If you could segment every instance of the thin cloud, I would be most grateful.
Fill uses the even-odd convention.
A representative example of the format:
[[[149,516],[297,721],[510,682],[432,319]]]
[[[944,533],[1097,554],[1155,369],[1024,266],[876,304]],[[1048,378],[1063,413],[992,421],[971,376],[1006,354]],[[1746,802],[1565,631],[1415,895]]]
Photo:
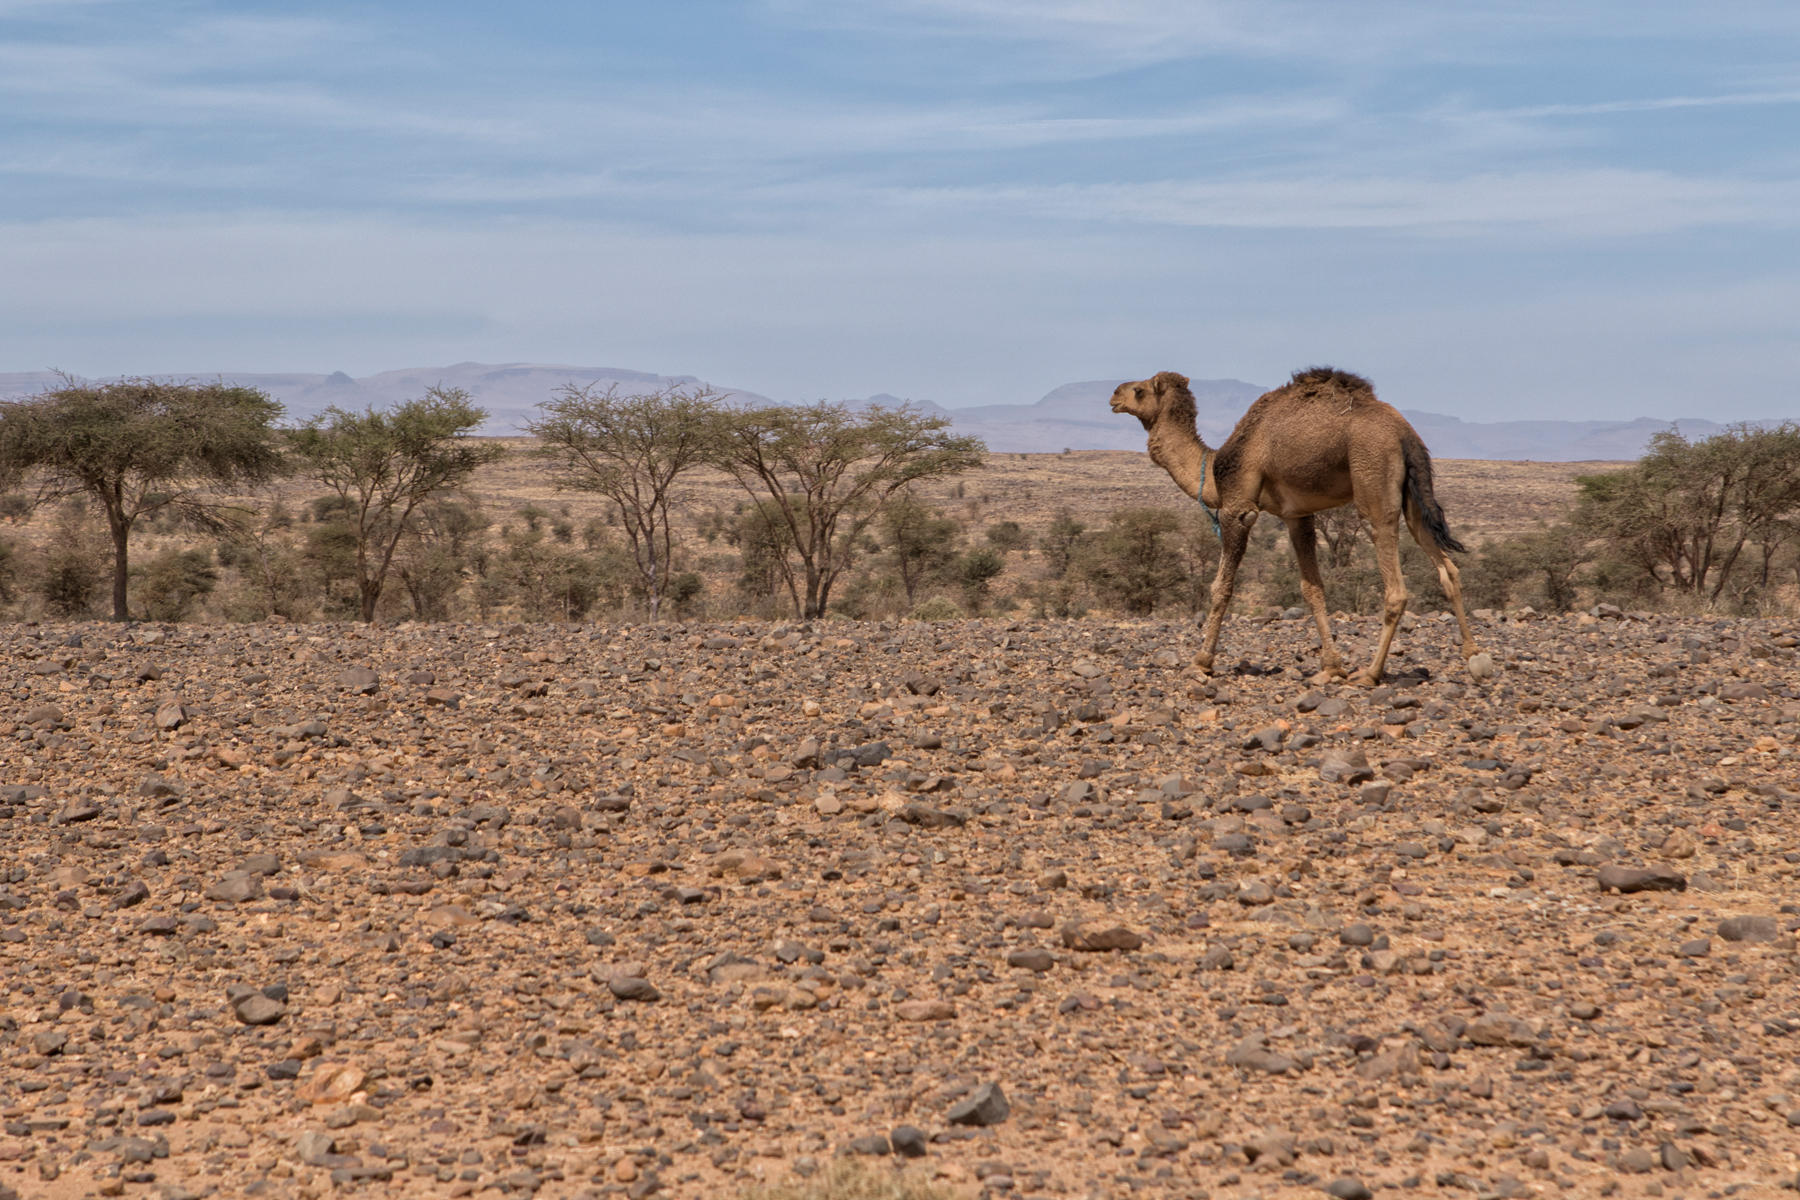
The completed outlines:
[[[1134,65],[1218,56],[1304,61],[1309,69],[1329,69],[1334,62],[1415,66],[1428,62],[1492,62],[1518,57],[1523,47],[1584,39],[1642,42],[1660,38],[1694,39],[1694,10],[1623,2],[1570,5],[1564,0],[1511,0],[1505,3],[1421,5],[1404,0],[1348,4],[1319,0],[869,0],[849,6],[834,0],[764,0],[775,19],[822,28],[869,31],[900,38],[986,38],[1051,55],[1060,69],[1098,74]],[[1800,27],[1800,10],[1779,0],[1709,8],[1705,17],[1707,35],[1792,36]],[[1028,72],[1030,67],[1014,62],[996,68]]]
[[[26,101],[34,123],[86,122],[115,127],[161,128],[223,123],[238,127],[264,121],[272,128],[308,127],[412,137],[423,136],[508,144],[528,135],[528,129],[503,117],[460,115],[412,100],[372,99],[355,78],[391,65],[389,52],[362,27],[314,18],[228,16],[197,19],[144,36],[121,28],[110,41],[0,40],[0,97],[11,95]],[[327,67],[345,81],[331,87],[318,79]]]
[[[1478,174],[1449,179],[1344,177],[1243,180],[1220,182],[1156,181],[1129,185],[920,189],[893,193],[893,202],[939,208],[980,208],[990,212],[1080,222],[1113,222],[1200,228],[1411,231],[1419,233],[1477,235],[1510,229],[1528,229],[1556,235],[1612,238],[1718,226],[1800,226],[1800,182],[1687,177],[1669,172],[1613,169],[1578,169]]]
[[[1727,94],[1706,96],[1682,96],[1605,101],[1576,104],[1549,104],[1495,110],[1496,115],[1527,118],[1597,116],[1689,109],[1782,106],[1800,103],[1800,89],[1791,90]]]

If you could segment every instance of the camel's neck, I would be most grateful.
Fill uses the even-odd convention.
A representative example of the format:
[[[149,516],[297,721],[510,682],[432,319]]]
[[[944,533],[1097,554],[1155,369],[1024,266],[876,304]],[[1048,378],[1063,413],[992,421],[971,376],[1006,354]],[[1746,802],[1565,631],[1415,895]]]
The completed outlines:
[[[1183,428],[1181,422],[1159,421],[1149,430],[1148,449],[1151,459],[1165,470],[1183,491],[1198,500],[1204,483],[1204,471],[1211,451],[1200,438],[1192,424]]]

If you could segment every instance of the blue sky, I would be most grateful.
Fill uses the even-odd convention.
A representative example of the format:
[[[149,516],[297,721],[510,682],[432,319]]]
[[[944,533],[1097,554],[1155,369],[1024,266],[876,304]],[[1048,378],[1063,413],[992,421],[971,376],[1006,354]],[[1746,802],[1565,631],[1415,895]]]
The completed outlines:
[[[1216,3],[1211,0],[601,0],[588,6],[530,3],[219,4],[178,0],[0,0],[0,362],[0,372],[59,368],[78,373],[378,370],[467,360],[561,362],[688,374],[790,400],[891,393],[951,405],[1031,401],[1061,382],[1175,370],[1276,384],[1294,367],[1325,361],[1367,373],[1392,403],[1468,417],[1794,417],[1800,404],[1800,7],[1789,3]]]

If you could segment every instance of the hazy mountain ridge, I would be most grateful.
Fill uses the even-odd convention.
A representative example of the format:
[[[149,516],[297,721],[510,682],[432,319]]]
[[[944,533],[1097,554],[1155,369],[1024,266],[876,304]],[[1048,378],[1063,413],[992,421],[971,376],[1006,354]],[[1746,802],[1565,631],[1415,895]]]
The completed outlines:
[[[262,389],[285,405],[291,418],[305,419],[331,406],[353,409],[384,406],[418,396],[435,385],[463,388],[491,414],[484,433],[516,434],[539,413],[536,406],[566,384],[618,385],[625,390],[701,384],[695,376],[670,376],[620,368],[524,363],[488,364],[465,362],[442,367],[405,368],[355,379],[344,373],[198,373],[163,378],[216,379]],[[1621,460],[1639,457],[1655,433],[1673,427],[1692,440],[1723,432],[1726,424],[1707,420],[1556,421],[1469,422],[1453,416],[1409,410],[1405,413],[1437,457],[1551,461]],[[958,432],[979,437],[996,453],[1100,449],[1143,450],[1145,433],[1136,421],[1110,412],[1107,401],[1119,380],[1096,380],[1062,384],[1034,403],[992,404],[950,410],[929,401],[913,402],[921,411],[950,418]],[[1263,387],[1236,379],[1194,379],[1199,431],[1211,444],[1220,444]],[[26,396],[57,385],[61,377],[51,372],[0,373],[0,399]],[[720,388],[729,403],[740,405],[771,403],[768,398],[742,389]],[[899,397],[881,393],[853,404],[901,404]]]
[[[619,385],[623,391],[700,384],[694,376],[667,376],[621,368],[522,363],[492,364],[465,362],[443,367],[404,368],[355,379],[346,374],[206,372],[161,375],[157,378],[205,380],[223,379],[227,383],[258,388],[284,404],[291,419],[303,420],[333,406],[353,410],[383,407],[417,397],[433,386],[463,388],[490,416],[482,432],[497,435],[521,434],[526,423],[540,415],[537,406],[567,384]],[[58,385],[62,378],[51,372],[0,374],[0,399],[27,395]],[[736,389],[723,389],[729,402],[736,404],[771,403],[766,397]]]

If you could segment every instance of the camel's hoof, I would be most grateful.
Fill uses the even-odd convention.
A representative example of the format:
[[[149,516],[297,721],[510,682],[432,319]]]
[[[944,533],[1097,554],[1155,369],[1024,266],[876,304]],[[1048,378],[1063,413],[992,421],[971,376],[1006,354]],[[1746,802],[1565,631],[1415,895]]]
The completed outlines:
[[[1345,680],[1348,674],[1342,667],[1323,669],[1309,678],[1308,683],[1314,686],[1322,686]]]
[[[1372,688],[1379,685],[1381,681],[1381,676],[1366,670],[1362,670],[1349,677],[1348,682],[1353,686],[1365,688]]]
[[[1467,668],[1471,677],[1479,681],[1490,679],[1499,674],[1499,668],[1490,655],[1485,652],[1478,652],[1470,657],[1467,661]]]
[[[1196,655],[1192,664],[1194,670],[1199,674],[1205,676],[1211,676],[1213,672],[1214,659],[1210,656]]]

